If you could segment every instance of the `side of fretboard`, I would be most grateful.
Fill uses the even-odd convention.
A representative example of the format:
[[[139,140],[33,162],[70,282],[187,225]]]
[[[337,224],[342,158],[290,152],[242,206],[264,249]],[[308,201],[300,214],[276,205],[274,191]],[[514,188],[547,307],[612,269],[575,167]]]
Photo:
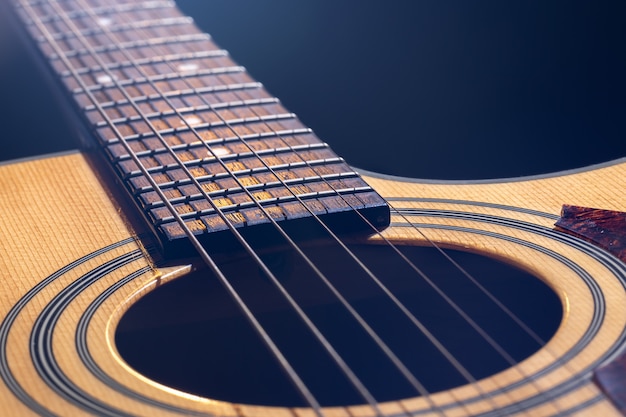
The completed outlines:
[[[277,221],[341,214],[340,223],[352,224],[347,229],[368,227],[356,218],[363,216],[377,228],[389,222],[389,212],[385,202],[339,157],[238,65],[170,1],[90,0],[15,0],[16,9],[38,47],[72,99],[107,158],[165,247],[186,237],[176,217],[180,216],[189,229],[200,236],[227,229],[224,217],[236,227],[269,224],[268,215]],[[351,219],[345,214],[356,210],[361,214]]]

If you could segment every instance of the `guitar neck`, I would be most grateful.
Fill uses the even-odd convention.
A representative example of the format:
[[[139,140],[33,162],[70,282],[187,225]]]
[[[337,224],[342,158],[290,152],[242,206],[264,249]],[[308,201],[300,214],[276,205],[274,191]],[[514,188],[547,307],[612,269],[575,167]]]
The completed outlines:
[[[389,225],[389,210],[383,199],[352,169],[294,115],[289,112],[206,34],[202,32],[170,2],[89,2],[91,8],[79,7],[78,2],[34,3],[16,1],[16,7],[30,34],[71,100],[85,125],[169,256],[184,255],[190,248],[185,229],[199,236],[205,245],[211,245],[220,232],[232,227],[249,226],[260,235],[272,222],[288,220],[300,227],[307,217],[324,216],[339,230],[354,231]]]

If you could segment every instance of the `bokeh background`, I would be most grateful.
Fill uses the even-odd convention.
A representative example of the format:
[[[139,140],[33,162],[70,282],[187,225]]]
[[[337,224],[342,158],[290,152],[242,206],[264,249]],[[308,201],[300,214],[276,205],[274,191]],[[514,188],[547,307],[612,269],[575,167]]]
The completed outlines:
[[[179,0],[180,7],[189,14],[260,81],[354,166],[384,173],[423,178],[446,179],[496,178],[546,173],[598,163],[626,156],[626,47],[626,3],[621,1],[516,1],[312,0]],[[0,159],[4,160],[76,147],[47,85],[42,81],[7,19],[6,13],[1,13],[0,28]]]

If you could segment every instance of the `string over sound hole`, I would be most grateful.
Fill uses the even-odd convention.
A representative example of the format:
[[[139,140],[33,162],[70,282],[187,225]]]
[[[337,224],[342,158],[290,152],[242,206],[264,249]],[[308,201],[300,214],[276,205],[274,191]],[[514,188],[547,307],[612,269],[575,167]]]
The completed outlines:
[[[189,393],[232,402],[265,405],[306,406],[278,365],[214,277],[206,271],[200,271],[163,286],[139,300],[123,317],[116,335],[117,346],[124,359],[139,372],[158,382]],[[354,319],[310,270],[291,252],[274,252],[262,258],[378,401],[387,401],[419,395]],[[333,247],[308,248],[307,253],[342,294],[430,393],[469,383],[458,370],[360,268],[348,262]],[[276,290],[251,261],[237,259],[223,264],[223,270],[320,403],[326,406],[356,404],[365,402]],[[413,269],[387,248],[376,246],[359,246],[354,249],[367,266],[476,380],[508,368],[511,364]],[[435,249],[419,247],[406,247],[401,250],[467,315],[517,362],[537,351],[541,346]],[[543,282],[518,269],[486,257],[462,252],[450,251],[452,257],[546,342],[555,333],[562,315],[561,305],[556,295]]]

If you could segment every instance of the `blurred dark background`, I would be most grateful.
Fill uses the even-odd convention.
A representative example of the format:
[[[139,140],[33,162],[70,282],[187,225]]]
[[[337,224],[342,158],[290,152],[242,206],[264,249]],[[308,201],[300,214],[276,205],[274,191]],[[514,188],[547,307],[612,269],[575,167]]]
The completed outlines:
[[[550,1],[502,1],[325,0],[179,0],[180,7],[191,16],[292,111],[296,113],[351,164],[365,169],[403,176],[452,179],[512,177],[574,168],[626,156],[626,47],[626,2]],[[3,13],[0,17],[0,159],[4,160],[75,147],[52,97]]]

